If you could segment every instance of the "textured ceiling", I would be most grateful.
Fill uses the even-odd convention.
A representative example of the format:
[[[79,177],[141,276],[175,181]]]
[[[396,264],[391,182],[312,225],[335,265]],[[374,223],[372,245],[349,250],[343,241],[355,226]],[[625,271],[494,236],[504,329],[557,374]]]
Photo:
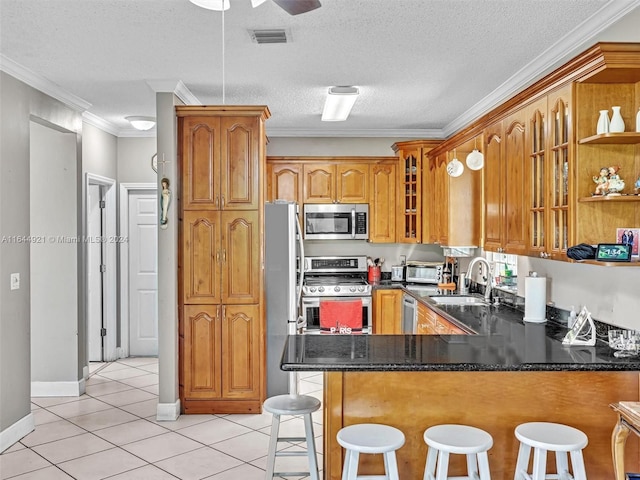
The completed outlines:
[[[231,0],[231,9],[224,14],[225,104],[267,104],[273,114],[266,127],[269,135],[304,135],[387,136],[392,133],[426,137],[450,132],[467,116],[498,92],[533,65],[550,66],[540,60],[545,52],[567,52],[577,43],[583,42],[603,23],[615,21],[607,11],[629,11],[640,3],[632,0],[323,0],[321,9],[291,17],[270,1],[252,10],[250,0]],[[222,13],[199,8],[186,0],[0,0],[0,52],[5,65],[10,60],[91,104],[88,111],[123,133],[128,127],[125,115],[155,115],[155,94],[151,86],[161,81],[181,81],[202,104],[222,104]],[[320,122],[326,88],[332,85],[358,85],[362,91],[347,122]],[[250,41],[249,28],[287,28],[291,43],[261,46]]]

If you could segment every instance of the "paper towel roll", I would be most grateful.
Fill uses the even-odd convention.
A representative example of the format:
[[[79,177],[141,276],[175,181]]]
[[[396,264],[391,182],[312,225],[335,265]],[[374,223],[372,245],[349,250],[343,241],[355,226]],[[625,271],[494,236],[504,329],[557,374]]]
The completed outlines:
[[[529,276],[525,278],[525,315],[523,319],[524,321],[529,322],[541,323],[546,321],[546,277]]]

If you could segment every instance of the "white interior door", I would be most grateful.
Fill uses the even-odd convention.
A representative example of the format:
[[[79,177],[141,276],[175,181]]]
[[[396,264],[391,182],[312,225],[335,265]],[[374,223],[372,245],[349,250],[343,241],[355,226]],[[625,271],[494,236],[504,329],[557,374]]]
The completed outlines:
[[[102,330],[104,326],[103,317],[103,280],[100,266],[103,262],[102,253],[103,246],[102,242],[87,242],[88,250],[88,324],[89,361],[103,361],[103,341]],[[103,235],[103,217],[100,203],[103,199],[100,185],[89,184],[87,190],[87,203],[88,215],[87,232],[88,238],[96,238]]]
[[[157,244],[158,202],[156,193],[136,193],[132,192],[129,196],[129,343],[129,356],[156,356],[158,351],[157,278]]]

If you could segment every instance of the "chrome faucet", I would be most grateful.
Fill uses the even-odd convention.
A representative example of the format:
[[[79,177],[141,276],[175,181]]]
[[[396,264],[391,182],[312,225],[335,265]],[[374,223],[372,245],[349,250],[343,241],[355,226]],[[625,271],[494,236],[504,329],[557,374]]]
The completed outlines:
[[[472,259],[469,264],[467,274],[468,278],[471,278],[472,270],[474,266],[478,263],[482,263],[486,265],[487,271],[487,279],[485,289],[485,301],[490,303],[491,299],[492,279],[492,275],[491,266],[489,262],[483,257],[478,256]]]

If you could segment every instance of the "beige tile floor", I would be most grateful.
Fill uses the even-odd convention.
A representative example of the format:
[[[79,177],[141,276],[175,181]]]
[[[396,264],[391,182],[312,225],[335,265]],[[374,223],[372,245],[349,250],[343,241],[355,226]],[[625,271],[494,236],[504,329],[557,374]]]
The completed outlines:
[[[263,480],[265,476],[271,419],[271,414],[249,415],[184,415],[174,422],[159,422],[155,419],[158,394],[158,363],[156,358],[132,357],[115,362],[91,364],[86,393],[80,397],[32,397],[32,409],[36,426],[34,431],[0,455],[0,478],[21,480],[96,479],[131,480],[198,479],[221,480]],[[322,373],[301,374],[300,392],[322,399]],[[276,471],[303,471],[308,469],[305,457],[277,457]],[[287,436],[304,436],[303,420],[297,417],[282,417],[280,434]],[[313,415],[319,466],[322,466],[322,414],[320,410]],[[301,446],[288,443],[279,443],[279,450],[295,450]]]

